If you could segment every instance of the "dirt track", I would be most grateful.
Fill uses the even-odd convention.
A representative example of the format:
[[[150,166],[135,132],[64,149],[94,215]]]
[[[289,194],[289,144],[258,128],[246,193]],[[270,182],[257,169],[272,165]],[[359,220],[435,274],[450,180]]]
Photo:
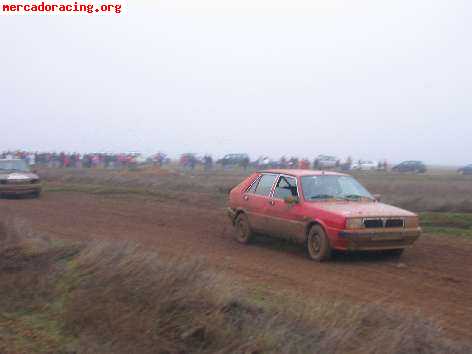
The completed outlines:
[[[424,236],[413,249],[406,251],[399,264],[395,259],[377,255],[338,255],[331,263],[319,264],[307,260],[301,247],[286,245],[280,241],[260,240],[250,246],[243,246],[233,241],[231,228],[221,208],[216,208],[210,200],[189,200],[188,204],[173,202],[164,203],[136,196],[116,197],[62,192],[58,193],[47,193],[40,199],[0,200],[0,213],[25,218],[37,229],[55,237],[71,239],[99,239],[134,240],[149,246],[158,248],[161,254],[168,255],[186,254],[205,257],[211,265],[220,267],[240,281],[245,281],[279,291],[290,290],[302,297],[314,297],[318,294],[355,302],[385,302],[405,311],[418,311],[436,319],[452,336],[472,341],[472,242],[460,239]]]

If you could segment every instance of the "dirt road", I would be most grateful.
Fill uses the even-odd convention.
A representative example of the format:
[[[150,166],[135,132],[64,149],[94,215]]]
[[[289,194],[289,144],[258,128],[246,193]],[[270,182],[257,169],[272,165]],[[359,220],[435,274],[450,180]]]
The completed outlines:
[[[163,255],[188,255],[206,258],[210,264],[222,268],[237,280],[260,285],[278,291],[290,290],[302,297],[313,298],[320,294],[358,303],[381,302],[397,307],[402,311],[419,311],[429,317],[433,317],[451,336],[472,341],[472,242],[460,238],[423,236],[412,250],[407,250],[400,262],[394,259],[377,255],[338,255],[332,262],[320,264],[307,260],[301,247],[285,244],[279,241],[261,240],[250,246],[242,246],[232,239],[232,229],[222,209],[212,205],[211,201],[189,198],[188,203],[174,202],[162,202],[138,196],[99,196],[90,194],[58,192],[45,194],[41,199],[0,200],[0,213],[24,218],[30,221],[33,227],[54,237],[69,239],[133,240],[158,249]]]

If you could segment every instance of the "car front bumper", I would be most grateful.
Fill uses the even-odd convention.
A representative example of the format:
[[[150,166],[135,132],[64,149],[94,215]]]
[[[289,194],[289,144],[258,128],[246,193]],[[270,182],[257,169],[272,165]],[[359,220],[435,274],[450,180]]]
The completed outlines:
[[[42,189],[42,188],[41,184],[17,184],[19,185],[11,184],[0,184],[0,195],[13,195],[11,196],[20,195],[25,195],[29,194],[40,193]]]
[[[421,228],[417,228],[388,230],[385,229],[368,231],[364,230],[343,230],[338,233],[339,241],[339,245],[341,249],[356,251],[371,250],[381,250],[402,249],[410,246],[421,236]]]

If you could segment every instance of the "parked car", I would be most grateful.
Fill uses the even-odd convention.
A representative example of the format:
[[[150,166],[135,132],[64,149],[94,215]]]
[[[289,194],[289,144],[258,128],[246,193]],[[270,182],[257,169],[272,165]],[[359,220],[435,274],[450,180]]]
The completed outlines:
[[[467,165],[459,169],[458,172],[464,175],[472,175],[472,164],[468,165]]]
[[[399,255],[406,248],[412,245],[421,234],[417,214],[382,203],[365,189],[357,180],[346,174],[318,171],[281,169],[283,170],[267,170],[254,173],[230,191],[227,213],[236,230],[236,239],[242,243],[249,243],[257,233],[289,239],[305,245],[309,258],[318,261],[329,260],[333,250],[355,251],[360,250],[383,250]]]
[[[425,173],[427,170],[426,166],[423,162],[419,161],[405,161],[397,165],[392,168],[392,171],[399,172],[408,172],[421,173]]]
[[[41,186],[40,179],[36,173],[31,172],[30,168],[26,161],[19,159],[0,159],[0,195],[23,195],[28,194],[38,198],[41,192]]]
[[[379,165],[377,162],[368,160],[357,160],[359,161],[355,162],[351,165],[351,169],[354,170],[374,170],[378,169]]]
[[[313,164],[315,169],[332,169],[338,167],[340,164],[340,160],[337,158],[333,156],[323,155],[318,155],[315,159]]]
[[[240,166],[246,168],[248,167],[250,160],[248,155],[246,154],[241,154],[237,153],[239,154],[228,154],[226,155],[222,158],[216,161],[220,164],[224,167],[233,166]]]

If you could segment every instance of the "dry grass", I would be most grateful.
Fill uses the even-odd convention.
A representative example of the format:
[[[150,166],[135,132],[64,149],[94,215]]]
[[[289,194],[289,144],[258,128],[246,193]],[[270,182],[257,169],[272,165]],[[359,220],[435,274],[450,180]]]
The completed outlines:
[[[472,194],[472,178],[469,176],[463,176],[455,174],[430,175],[396,174],[374,173],[365,173],[355,175],[372,193],[380,193],[384,202],[418,212],[424,211],[441,212],[472,212],[472,201],[470,197]]]
[[[320,353],[383,353],[469,353],[471,348],[462,347],[444,339],[440,330],[432,323],[413,316],[390,312],[379,305],[351,305],[318,298],[301,303],[282,297],[271,303],[256,304],[246,291],[229,284],[222,274],[215,274],[200,261],[179,259],[167,260],[134,244],[124,243],[102,243],[72,244],[52,241],[31,231],[24,222],[10,219],[0,225],[0,352],[19,353],[29,352],[54,353]]]
[[[90,191],[97,193],[119,194],[128,193],[153,195],[160,198],[183,200],[189,199],[189,195],[202,196],[222,206],[226,201],[226,195],[230,188],[242,181],[250,172],[236,171],[223,171],[219,170],[210,172],[196,171],[185,173],[176,169],[166,170],[155,169],[131,171],[89,170],[44,169],[40,172],[53,190],[65,190]],[[379,172],[358,172],[353,175],[361,181],[372,193],[381,194],[383,201],[406,209],[418,212],[426,211],[441,212],[472,212],[472,180],[472,176],[462,176],[453,172],[438,174],[433,173],[424,175],[383,173]]]

